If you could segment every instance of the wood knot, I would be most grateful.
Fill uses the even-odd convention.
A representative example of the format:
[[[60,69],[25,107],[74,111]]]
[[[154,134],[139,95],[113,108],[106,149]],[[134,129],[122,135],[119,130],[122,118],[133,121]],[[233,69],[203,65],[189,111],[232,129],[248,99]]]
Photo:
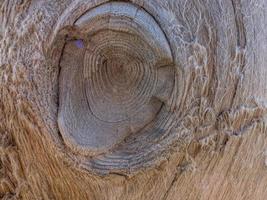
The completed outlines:
[[[113,2],[98,6],[84,13],[73,25],[63,48],[60,60],[60,80],[58,124],[62,138],[66,146],[76,155],[84,156],[89,161],[81,164],[82,167],[97,172],[104,173],[112,171],[127,171],[141,167],[152,160],[156,160],[157,149],[161,148],[157,141],[162,140],[162,136],[170,131],[174,117],[170,107],[174,107],[174,99],[175,69],[173,65],[173,58],[169,43],[162,29],[152,16],[143,9],[132,4],[124,2]]]

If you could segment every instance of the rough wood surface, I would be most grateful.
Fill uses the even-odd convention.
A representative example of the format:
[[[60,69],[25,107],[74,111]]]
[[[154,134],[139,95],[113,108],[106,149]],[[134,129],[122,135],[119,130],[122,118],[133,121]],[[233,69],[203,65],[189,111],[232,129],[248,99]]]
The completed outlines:
[[[263,0],[202,0],[133,0],[129,1],[85,0],[48,1],[36,0],[1,0],[0,5],[0,187],[0,197],[4,199],[114,199],[145,200],[210,199],[265,200],[267,196],[267,131],[266,127],[267,113],[267,2]]]

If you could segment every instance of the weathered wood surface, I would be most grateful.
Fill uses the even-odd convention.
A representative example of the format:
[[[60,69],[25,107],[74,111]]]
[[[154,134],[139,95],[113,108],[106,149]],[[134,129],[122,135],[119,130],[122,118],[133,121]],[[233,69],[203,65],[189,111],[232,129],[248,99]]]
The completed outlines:
[[[265,200],[267,196],[267,132],[266,128],[267,104],[267,2],[263,0],[254,1],[246,0],[180,0],[134,0],[112,5],[127,5],[122,8],[108,5],[106,0],[47,1],[37,0],[1,0],[0,5],[0,169],[0,198],[7,199],[133,199],[139,200],[216,199],[254,199]],[[158,115],[158,110],[165,106],[172,123],[163,123],[159,125],[160,131],[147,131],[143,133],[139,130]],[[80,85],[86,89],[90,88],[85,97],[93,109],[94,117],[78,119],[86,109],[83,104],[79,104],[83,99],[78,89]],[[91,66],[98,67],[93,59],[103,54],[108,57],[106,64],[111,70],[96,72],[96,78],[91,79]],[[83,120],[90,124],[98,116],[104,124],[95,128],[97,135],[89,135],[88,128],[82,131]],[[116,108],[111,98],[102,105],[100,94],[119,97],[115,100],[120,103]],[[124,101],[125,95],[116,91],[116,87],[127,93],[125,87],[128,83],[132,95]],[[107,84],[99,90],[91,85],[102,85],[96,80],[109,81],[117,84]],[[136,95],[147,85],[146,95],[140,97]],[[128,110],[123,107],[125,102],[131,102],[133,106]],[[107,18],[92,19],[96,16],[109,16],[106,24]],[[88,39],[88,33],[98,32]],[[114,42],[115,46],[111,46],[106,40]],[[108,75],[109,79],[103,79],[102,74]],[[117,135],[115,133],[119,127],[123,127]],[[104,91],[96,95],[92,91],[100,91]],[[152,80],[146,85],[143,80]],[[120,48],[114,52],[117,43]],[[132,82],[143,86],[138,88]],[[108,32],[98,31],[104,28]],[[159,81],[154,82],[154,75]],[[124,35],[131,33],[131,37]],[[123,118],[125,123],[119,122]],[[107,133],[106,129],[113,129]]]

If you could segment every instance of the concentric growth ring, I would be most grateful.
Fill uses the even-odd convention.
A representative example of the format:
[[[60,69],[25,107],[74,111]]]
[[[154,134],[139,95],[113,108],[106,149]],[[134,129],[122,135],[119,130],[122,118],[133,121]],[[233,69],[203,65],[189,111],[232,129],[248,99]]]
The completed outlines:
[[[136,145],[134,141],[140,142],[142,137],[156,139],[158,132],[168,131],[163,127],[170,122],[169,104],[174,85],[174,70],[172,66],[173,59],[168,42],[162,30],[152,17],[143,9],[132,4],[120,2],[102,4],[90,10],[77,20],[74,25],[75,35],[67,40],[61,58],[59,117],[58,121],[61,135],[66,145],[77,154],[90,157],[87,165],[93,167],[116,166],[121,163],[120,167],[129,166],[129,159],[133,159],[134,155],[139,156],[138,148],[131,149]],[[123,165],[119,158],[128,160]],[[115,161],[109,161],[112,156],[116,157]],[[139,144],[140,148],[144,148],[145,144]],[[99,162],[104,164],[99,166]],[[134,135],[137,139],[133,140]]]
[[[91,42],[99,44],[94,48],[90,48],[90,43],[85,54],[84,65],[85,76],[84,83],[88,101],[88,105],[93,115],[100,120],[111,123],[120,122],[125,122],[128,120],[133,120],[135,115],[142,110],[147,113],[148,116],[158,111],[160,105],[154,107],[149,102],[154,91],[157,80],[157,71],[151,63],[147,63],[145,56],[150,47],[148,46],[144,49],[144,42],[134,36],[128,34],[115,32],[107,32],[105,31],[92,37]],[[135,51],[139,48],[139,52]]]

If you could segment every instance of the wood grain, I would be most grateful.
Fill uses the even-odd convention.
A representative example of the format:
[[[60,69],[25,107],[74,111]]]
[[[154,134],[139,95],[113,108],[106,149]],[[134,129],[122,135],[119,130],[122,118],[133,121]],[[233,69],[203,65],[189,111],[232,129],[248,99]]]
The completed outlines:
[[[108,1],[104,0],[46,1],[37,0],[33,1],[1,0],[0,6],[0,198],[5,199],[109,199],[149,200],[210,199],[265,200],[267,195],[266,157],[267,71],[266,65],[267,23],[266,17],[267,5],[265,0],[252,1],[248,0],[225,1],[215,0],[168,0],[164,1],[156,0]]]

